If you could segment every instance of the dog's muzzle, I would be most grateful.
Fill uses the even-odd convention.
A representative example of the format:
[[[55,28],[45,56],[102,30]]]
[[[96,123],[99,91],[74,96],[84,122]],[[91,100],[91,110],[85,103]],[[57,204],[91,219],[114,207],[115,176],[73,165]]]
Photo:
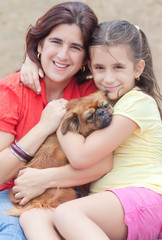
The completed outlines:
[[[97,118],[100,120],[100,127],[103,128],[104,128],[110,125],[112,118],[112,114],[108,112],[103,109],[102,110],[101,108],[97,110],[96,113]]]

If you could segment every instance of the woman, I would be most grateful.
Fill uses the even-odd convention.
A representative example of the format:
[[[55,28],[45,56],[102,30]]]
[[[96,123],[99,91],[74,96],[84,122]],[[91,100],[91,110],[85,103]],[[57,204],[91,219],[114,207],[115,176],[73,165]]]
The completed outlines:
[[[26,162],[30,161],[47,136],[56,130],[65,112],[64,106],[65,100],[61,99],[63,98],[67,100],[84,96],[96,90],[95,84],[91,81],[83,81],[88,72],[86,65],[89,38],[97,23],[97,19],[94,13],[86,4],[77,2],[66,2],[55,6],[39,19],[34,27],[31,26],[27,34],[26,40],[27,48],[27,55],[39,66],[44,70],[44,77],[41,81],[41,93],[38,95],[21,83],[20,73],[18,72],[6,77],[0,81],[0,88],[1,92],[0,99],[4,104],[0,106],[0,198],[0,237],[7,240],[12,239],[25,239],[17,218],[5,215],[5,210],[12,207],[8,195],[8,190],[14,186],[13,178],[15,178],[21,168]],[[48,169],[44,170],[30,169],[26,169],[25,172],[31,181],[32,187],[26,191],[25,186],[25,182],[20,176],[24,171],[20,171],[16,186],[14,188],[16,196],[20,200],[20,204],[24,204],[32,198],[42,193],[48,187],[80,185],[96,179],[105,174],[108,169],[105,158],[101,162],[88,169],[81,171],[80,174],[69,165],[58,169]],[[24,184],[23,191],[18,186],[19,181]],[[21,198],[24,191],[29,197]],[[84,173],[85,178],[82,177]]]

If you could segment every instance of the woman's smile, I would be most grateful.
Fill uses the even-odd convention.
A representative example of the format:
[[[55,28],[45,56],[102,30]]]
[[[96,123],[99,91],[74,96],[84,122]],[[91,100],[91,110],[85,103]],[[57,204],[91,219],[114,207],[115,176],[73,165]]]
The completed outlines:
[[[55,69],[61,71],[65,70],[66,69],[70,66],[69,64],[65,64],[59,63],[55,61],[53,61],[54,65],[55,65]]]

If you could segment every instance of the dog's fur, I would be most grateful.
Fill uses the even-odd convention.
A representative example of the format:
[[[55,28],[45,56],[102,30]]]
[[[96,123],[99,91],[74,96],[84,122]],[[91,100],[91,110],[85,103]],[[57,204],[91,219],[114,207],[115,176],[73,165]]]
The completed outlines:
[[[112,114],[113,108],[108,102],[107,93],[100,91],[98,91],[88,96],[78,99],[74,99],[69,101],[67,105],[67,112],[64,117],[61,124],[61,130],[62,134],[66,134],[69,131],[76,132],[81,134],[86,137],[95,130],[100,129],[106,127],[110,124],[112,118]],[[32,208],[55,208],[62,203],[73,199],[77,198],[76,191],[72,188],[64,188],[60,189],[52,188],[46,190],[43,194],[31,200],[24,206],[20,206],[18,202],[20,201],[15,198],[14,193],[11,188],[9,195],[10,195],[10,199],[14,204],[15,208],[7,210],[7,214],[15,216],[20,216],[23,212]],[[30,167],[40,169],[55,167],[59,167],[65,165],[69,163],[67,158],[61,148],[58,141],[55,133],[47,138],[37,152],[34,157],[24,168]]]

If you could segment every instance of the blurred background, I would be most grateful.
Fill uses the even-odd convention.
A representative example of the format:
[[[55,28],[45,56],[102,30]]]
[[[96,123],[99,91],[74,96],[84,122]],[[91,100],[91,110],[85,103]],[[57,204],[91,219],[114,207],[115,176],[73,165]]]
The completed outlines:
[[[23,60],[25,48],[25,37],[27,29],[30,24],[35,24],[35,21],[42,15],[51,7],[56,4],[67,1],[61,0],[0,0],[0,78],[1,78],[17,70],[21,67]],[[128,0],[80,0],[89,5],[94,11],[99,18],[99,22],[116,19],[123,19],[127,20],[140,27],[146,34],[148,38],[151,48],[153,57],[155,72],[162,91],[162,65],[161,67],[162,59],[162,0],[134,0],[136,1]]]

